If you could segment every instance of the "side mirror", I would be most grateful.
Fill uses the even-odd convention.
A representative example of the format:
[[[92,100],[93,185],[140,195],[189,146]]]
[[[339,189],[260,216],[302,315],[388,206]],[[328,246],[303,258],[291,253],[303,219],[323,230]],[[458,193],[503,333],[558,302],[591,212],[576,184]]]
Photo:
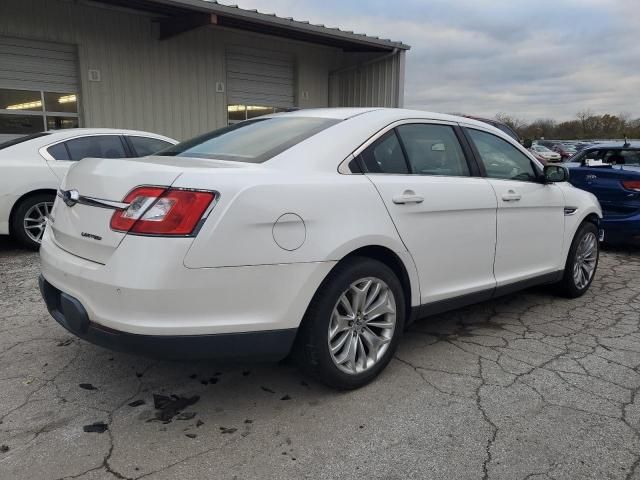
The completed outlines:
[[[526,149],[530,149],[532,147],[533,143],[531,139],[525,139],[523,143],[523,145]]]
[[[543,172],[543,179],[545,183],[550,183],[565,182],[569,180],[569,174],[568,170],[564,167],[559,165],[545,165]]]

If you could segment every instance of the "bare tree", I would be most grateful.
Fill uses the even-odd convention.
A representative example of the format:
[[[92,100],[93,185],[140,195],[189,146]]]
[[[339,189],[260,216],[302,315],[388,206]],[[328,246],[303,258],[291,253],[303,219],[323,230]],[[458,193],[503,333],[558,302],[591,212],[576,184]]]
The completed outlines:
[[[594,115],[593,111],[587,108],[578,112],[576,115],[577,118],[580,122],[582,129],[582,133],[583,137],[586,137],[587,133],[587,124],[589,119],[594,116]]]

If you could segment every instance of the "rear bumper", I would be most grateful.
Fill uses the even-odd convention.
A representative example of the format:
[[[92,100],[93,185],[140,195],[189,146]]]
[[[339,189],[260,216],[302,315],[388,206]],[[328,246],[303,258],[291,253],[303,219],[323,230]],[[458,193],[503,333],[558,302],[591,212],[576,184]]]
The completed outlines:
[[[300,263],[192,269],[186,268],[182,263],[182,240],[137,238],[125,239],[105,265],[80,258],[63,250],[53,242],[47,228],[40,250],[42,274],[48,283],[81,303],[91,321],[111,330],[146,336],[197,336],[294,329],[298,327],[311,299],[335,262]]]
[[[113,350],[160,358],[179,359],[257,360],[272,361],[284,358],[292,348],[297,328],[254,332],[205,335],[146,335],[134,334],[108,328],[91,321],[86,310],[80,301],[56,288],[40,274],[39,281],[40,291],[50,314],[57,322],[74,335],[91,343]]]

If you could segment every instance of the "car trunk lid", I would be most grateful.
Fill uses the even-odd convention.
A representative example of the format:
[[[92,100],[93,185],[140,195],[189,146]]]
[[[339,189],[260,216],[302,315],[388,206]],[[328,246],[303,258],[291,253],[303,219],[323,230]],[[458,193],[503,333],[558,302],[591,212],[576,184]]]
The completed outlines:
[[[151,186],[170,187],[184,171],[198,169],[208,169],[222,166],[229,167],[229,162],[220,162],[213,160],[156,156],[137,159],[83,159],[70,169],[62,184],[51,216],[49,225],[54,242],[63,249],[77,256],[105,265],[127,234],[112,230],[110,226],[111,219],[117,208],[123,206],[122,202],[129,192],[140,186]]]

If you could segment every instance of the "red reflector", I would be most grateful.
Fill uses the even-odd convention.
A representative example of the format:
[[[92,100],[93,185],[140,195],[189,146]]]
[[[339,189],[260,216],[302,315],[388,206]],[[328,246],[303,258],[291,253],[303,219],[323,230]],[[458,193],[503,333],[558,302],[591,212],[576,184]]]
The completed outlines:
[[[111,229],[138,234],[167,236],[176,235],[182,236],[192,234],[203,215],[215,197],[214,192],[207,192],[176,189],[167,189],[156,187],[141,187],[128,194],[124,202],[130,204],[126,210],[114,212],[111,222]]]
[[[639,180],[636,180],[632,181],[622,181],[622,184],[625,189],[632,190],[640,192],[640,182]]]

